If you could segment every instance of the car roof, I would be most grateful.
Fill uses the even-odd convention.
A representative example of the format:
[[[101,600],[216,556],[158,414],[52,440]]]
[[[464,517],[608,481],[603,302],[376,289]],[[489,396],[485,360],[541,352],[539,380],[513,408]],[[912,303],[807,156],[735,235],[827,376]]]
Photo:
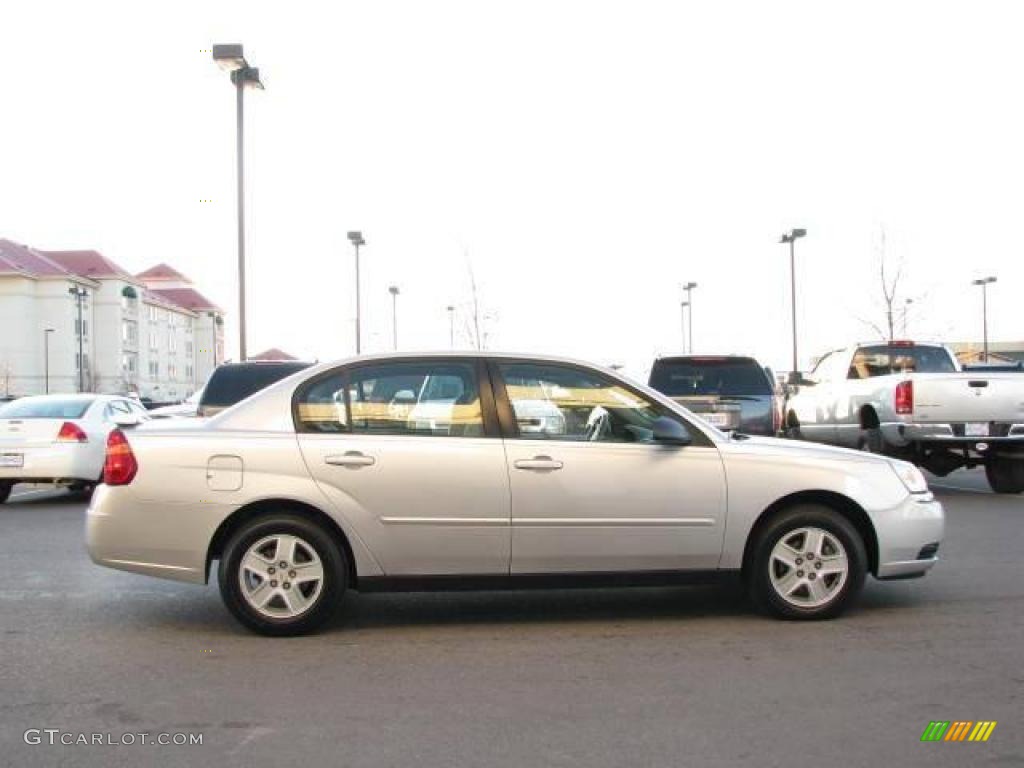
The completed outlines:
[[[19,400],[43,401],[75,401],[84,400],[88,401],[122,399],[132,399],[125,396],[90,393],[70,393],[68,394],[54,394],[32,395],[20,397]]]

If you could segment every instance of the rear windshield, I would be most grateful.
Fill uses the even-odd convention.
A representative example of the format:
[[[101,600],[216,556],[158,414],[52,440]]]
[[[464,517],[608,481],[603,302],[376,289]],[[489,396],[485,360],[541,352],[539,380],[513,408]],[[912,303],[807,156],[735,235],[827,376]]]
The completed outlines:
[[[766,373],[756,361],[750,358],[690,358],[677,360],[660,360],[655,363],[651,373],[650,386],[666,395],[674,397],[709,395],[735,395],[756,396],[773,395],[773,388]]]
[[[229,364],[216,369],[205,386],[201,400],[203,406],[227,407],[236,403],[290,375],[309,367],[309,363],[295,362],[293,363],[253,364]]]
[[[849,379],[861,379],[900,373],[948,373],[956,370],[950,354],[943,347],[925,346],[908,346],[879,345],[859,348],[853,358],[848,374]]]
[[[0,406],[0,419],[78,419],[82,417],[95,400],[89,399],[59,400],[39,400],[23,399]]]

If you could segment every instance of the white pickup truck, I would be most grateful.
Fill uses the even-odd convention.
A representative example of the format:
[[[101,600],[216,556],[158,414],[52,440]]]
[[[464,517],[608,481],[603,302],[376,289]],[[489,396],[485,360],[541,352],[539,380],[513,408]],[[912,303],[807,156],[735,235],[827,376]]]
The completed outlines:
[[[984,465],[990,486],[997,493],[1021,493],[1024,489],[1024,372],[962,371],[953,354],[943,345],[895,341],[859,345],[829,352],[820,359],[811,373],[801,378],[786,405],[785,428],[787,436],[887,454],[909,460],[942,477],[960,467]]]

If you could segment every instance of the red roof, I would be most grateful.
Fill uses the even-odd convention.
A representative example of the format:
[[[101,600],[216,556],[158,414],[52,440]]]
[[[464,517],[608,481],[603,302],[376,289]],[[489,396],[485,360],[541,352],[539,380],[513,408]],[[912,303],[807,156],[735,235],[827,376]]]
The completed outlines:
[[[18,274],[31,277],[50,276],[71,276],[70,272],[45,254],[29,247],[4,239],[0,239],[0,274]]]
[[[148,281],[177,281],[190,282],[189,279],[179,272],[165,263],[161,263],[136,275],[140,279]]]
[[[221,308],[193,288],[169,288],[161,289],[151,288],[148,292],[174,304],[194,312],[207,311],[222,312]]]
[[[83,250],[81,251],[46,251],[42,252],[50,259],[74,274],[91,278],[104,277],[116,277],[133,281],[132,275],[114,262],[108,259],[98,252],[93,250]]]
[[[298,360],[298,358],[287,353],[277,348],[271,348],[256,355],[249,356],[247,360],[254,361],[289,361]]]

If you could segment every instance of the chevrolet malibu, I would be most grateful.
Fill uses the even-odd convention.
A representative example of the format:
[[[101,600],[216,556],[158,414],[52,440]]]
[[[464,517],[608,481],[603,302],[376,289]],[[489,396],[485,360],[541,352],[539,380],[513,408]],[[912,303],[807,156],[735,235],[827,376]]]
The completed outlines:
[[[215,560],[222,599],[235,618],[258,633],[293,635],[318,627],[346,591],[516,588],[690,583],[719,578],[740,579],[762,611],[792,620],[834,618],[854,601],[868,572],[880,580],[921,577],[935,564],[944,526],[943,511],[914,465],[847,449],[721,433],[667,397],[607,370],[565,359],[483,354],[366,357],[307,368],[204,422],[150,423],[127,432],[114,430],[108,440],[104,480],[87,511],[87,545],[96,564],[196,584],[206,583]]]

